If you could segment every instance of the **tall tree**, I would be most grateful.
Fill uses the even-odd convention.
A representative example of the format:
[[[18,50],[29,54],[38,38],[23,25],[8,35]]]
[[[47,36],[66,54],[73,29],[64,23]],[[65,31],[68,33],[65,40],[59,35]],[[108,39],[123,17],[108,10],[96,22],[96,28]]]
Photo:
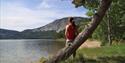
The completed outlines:
[[[123,21],[123,18],[125,18],[124,14],[125,16],[125,6],[124,8],[125,4],[125,3],[122,2],[125,2],[125,0],[112,0],[112,3],[109,10],[108,11],[108,12],[104,18],[103,19],[103,20],[96,30],[92,36],[93,38],[98,39],[102,42],[102,45],[108,44],[108,42],[110,46],[112,43],[112,41],[117,40],[117,42],[122,41],[120,40],[125,40],[125,31],[124,33],[125,27],[125,21]]]
[[[108,19],[107,17],[108,21],[108,25],[107,23],[108,29],[108,39],[109,45],[112,45],[112,40],[111,36],[112,38],[111,34],[112,36],[111,29],[111,22],[110,17],[107,13],[107,15]],[[110,9],[109,10],[110,12]]]
[[[61,51],[57,53],[58,54],[48,60],[47,59],[46,63],[58,63],[62,60],[64,60],[71,56],[73,52],[75,52],[81,45],[83,43],[90,37],[88,36],[91,36],[94,31],[100,23],[105,14],[109,7],[111,3],[111,0],[101,0],[100,3],[99,9],[97,11],[94,15],[92,19],[90,24],[89,24],[87,28],[86,28],[78,35],[74,41],[73,45],[71,47],[67,47],[62,50]],[[84,1],[87,2],[85,1],[90,1],[90,0],[73,0],[75,4],[76,3],[81,5],[78,6],[82,6],[83,3],[84,5]],[[92,1],[94,0],[91,0]]]

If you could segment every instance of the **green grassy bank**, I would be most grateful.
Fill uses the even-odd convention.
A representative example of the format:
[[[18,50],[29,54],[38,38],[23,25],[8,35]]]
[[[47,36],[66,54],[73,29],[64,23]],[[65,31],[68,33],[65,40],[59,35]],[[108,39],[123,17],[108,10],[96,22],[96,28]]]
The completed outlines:
[[[63,63],[124,63],[125,61],[125,45],[124,44],[122,45],[117,45],[109,46],[105,46],[97,48],[82,48],[77,50],[77,54],[75,58],[72,57],[72,56],[68,59],[64,61],[60,62]],[[45,59],[42,58],[39,63],[42,63]]]
[[[77,51],[77,55],[76,58],[72,58],[71,56],[68,60],[61,62],[64,63],[85,63],[83,62],[88,63],[124,63],[125,61],[125,45],[114,45],[112,46],[105,46],[98,48],[84,48],[80,49]]]

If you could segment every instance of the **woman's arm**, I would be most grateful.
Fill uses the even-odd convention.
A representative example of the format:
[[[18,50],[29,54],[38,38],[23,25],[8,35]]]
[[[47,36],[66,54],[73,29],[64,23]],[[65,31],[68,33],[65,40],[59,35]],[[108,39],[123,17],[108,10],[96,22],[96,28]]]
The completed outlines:
[[[66,25],[65,30],[65,38],[67,38],[67,33],[68,25]]]

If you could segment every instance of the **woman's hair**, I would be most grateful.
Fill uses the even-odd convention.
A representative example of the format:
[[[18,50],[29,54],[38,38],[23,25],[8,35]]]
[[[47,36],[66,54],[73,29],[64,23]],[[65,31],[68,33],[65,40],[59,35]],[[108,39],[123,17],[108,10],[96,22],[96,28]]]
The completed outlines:
[[[74,18],[73,17],[69,17],[68,20],[69,23],[72,23]]]
[[[73,22],[74,18],[73,17],[69,17],[68,20],[68,22],[72,24],[75,28],[76,26],[74,20]]]
[[[76,26],[76,25],[74,21],[73,20],[72,24],[75,28]]]

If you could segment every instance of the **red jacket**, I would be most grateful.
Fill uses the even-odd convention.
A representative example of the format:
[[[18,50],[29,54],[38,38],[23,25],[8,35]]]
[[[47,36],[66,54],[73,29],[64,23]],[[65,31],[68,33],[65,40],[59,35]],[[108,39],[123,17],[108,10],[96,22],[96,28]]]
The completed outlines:
[[[75,36],[76,30],[76,28],[72,25],[67,25],[66,28],[66,39],[73,40],[75,39],[76,35]]]

